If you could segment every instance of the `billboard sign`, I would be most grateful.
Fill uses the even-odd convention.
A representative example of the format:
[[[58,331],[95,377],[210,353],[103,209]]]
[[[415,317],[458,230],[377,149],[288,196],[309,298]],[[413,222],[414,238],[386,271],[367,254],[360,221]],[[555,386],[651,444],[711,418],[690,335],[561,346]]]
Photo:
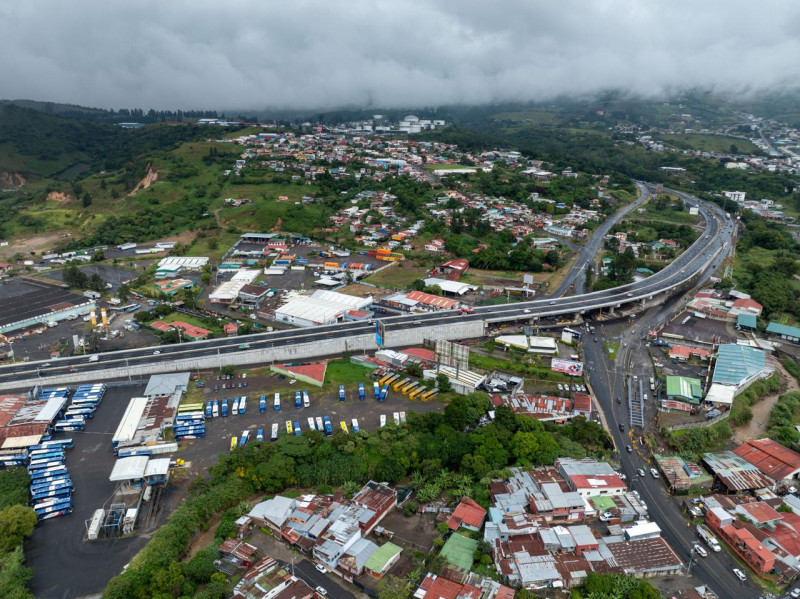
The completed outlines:
[[[435,358],[438,364],[450,366],[462,370],[467,370],[469,365],[469,347],[464,345],[456,344],[443,340],[436,340],[435,345]]]
[[[583,362],[553,358],[551,361],[551,371],[560,372],[572,376],[583,376]]]
[[[375,328],[376,342],[379,347],[383,347],[384,343],[385,333],[385,325],[380,321],[375,321]]]

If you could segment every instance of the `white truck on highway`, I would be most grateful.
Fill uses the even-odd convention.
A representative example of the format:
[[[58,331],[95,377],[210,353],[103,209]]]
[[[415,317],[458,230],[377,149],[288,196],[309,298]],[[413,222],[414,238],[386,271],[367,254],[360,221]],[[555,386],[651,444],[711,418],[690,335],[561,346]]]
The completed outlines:
[[[721,546],[716,538],[708,528],[707,526],[701,524],[696,526],[698,534],[713,551],[717,552],[721,551]]]

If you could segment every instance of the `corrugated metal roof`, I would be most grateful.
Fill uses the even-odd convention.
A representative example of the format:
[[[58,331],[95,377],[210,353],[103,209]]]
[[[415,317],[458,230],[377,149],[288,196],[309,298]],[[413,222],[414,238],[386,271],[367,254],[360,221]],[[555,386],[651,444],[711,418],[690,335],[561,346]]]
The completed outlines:
[[[737,385],[756,376],[765,370],[766,366],[765,353],[761,350],[735,344],[726,344],[719,347],[712,380],[715,383]]]
[[[766,332],[796,338],[800,338],[800,328],[788,325],[786,325],[774,322],[770,322],[766,329]]]
[[[147,456],[133,456],[119,459],[118,459],[115,464],[109,479],[112,482],[116,482],[141,479],[144,475],[149,459]]]

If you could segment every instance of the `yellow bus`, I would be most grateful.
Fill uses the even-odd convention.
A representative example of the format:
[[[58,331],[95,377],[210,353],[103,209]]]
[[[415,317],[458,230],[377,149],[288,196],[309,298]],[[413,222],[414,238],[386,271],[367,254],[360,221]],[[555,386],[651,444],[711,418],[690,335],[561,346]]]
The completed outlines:
[[[399,391],[401,387],[405,386],[407,383],[411,382],[411,378],[406,378],[393,383],[392,388],[395,392]]]
[[[177,413],[179,414],[187,412],[204,412],[204,403],[191,403],[183,404],[178,407]]]
[[[233,436],[231,440],[230,450],[232,451],[237,447],[238,441],[237,437],[235,436]]]
[[[410,392],[409,397],[412,400],[416,399],[417,397],[421,397],[427,390],[427,388],[422,385],[419,385],[418,387]]]
[[[416,387],[420,384],[415,381],[411,381],[411,382],[403,386],[401,389],[402,394],[406,395]]]

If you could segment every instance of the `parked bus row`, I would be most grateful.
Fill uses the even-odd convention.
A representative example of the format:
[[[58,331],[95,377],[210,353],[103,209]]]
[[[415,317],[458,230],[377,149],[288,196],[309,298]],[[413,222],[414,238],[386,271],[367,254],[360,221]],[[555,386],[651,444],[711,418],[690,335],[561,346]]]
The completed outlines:
[[[27,467],[31,481],[30,486],[30,504],[40,521],[72,513],[72,506],[73,482],[68,472],[65,462],[66,450],[74,447],[74,441],[70,439],[46,440],[28,448],[28,462]]]
[[[393,391],[398,392],[412,400],[418,399],[422,401],[426,402],[436,396],[438,392],[436,389],[429,389],[421,382],[413,380],[411,377],[405,377],[398,373],[388,373],[374,383],[374,390],[375,398],[380,401],[384,401],[388,395],[389,388]]]

